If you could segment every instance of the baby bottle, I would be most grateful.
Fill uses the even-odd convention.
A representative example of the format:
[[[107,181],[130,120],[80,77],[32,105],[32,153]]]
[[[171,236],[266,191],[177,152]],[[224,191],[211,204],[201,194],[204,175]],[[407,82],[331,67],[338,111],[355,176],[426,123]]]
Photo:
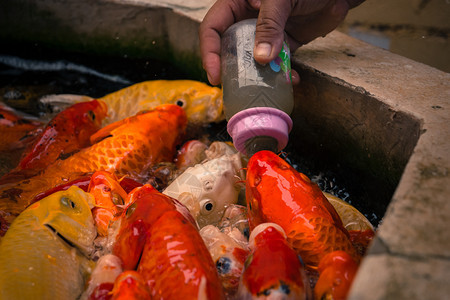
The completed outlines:
[[[225,116],[228,122],[227,129],[237,150],[249,156],[261,150],[270,150],[276,153],[280,151],[287,145],[289,133],[292,127],[292,121],[289,115],[293,109],[293,91],[291,78],[290,55],[287,43],[283,42],[283,47],[277,58],[265,65],[261,65],[254,60],[253,55],[256,23],[256,19],[248,19],[234,24],[226,30],[222,38],[221,51],[221,72]]]

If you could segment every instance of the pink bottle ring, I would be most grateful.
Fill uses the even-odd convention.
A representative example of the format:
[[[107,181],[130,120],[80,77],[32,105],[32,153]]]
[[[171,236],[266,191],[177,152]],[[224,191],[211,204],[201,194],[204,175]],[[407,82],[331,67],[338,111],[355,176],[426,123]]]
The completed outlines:
[[[228,121],[227,130],[231,137],[232,137],[235,148],[242,153],[246,154],[245,146],[245,142],[249,139],[256,136],[267,136],[272,137],[278,141],[278,151],[280,151],[286,147],[291,129],[293,124],[291,119],[288,114],[278,109],[270,107],[256,107],[252,108],[246,109],[236,114]]]

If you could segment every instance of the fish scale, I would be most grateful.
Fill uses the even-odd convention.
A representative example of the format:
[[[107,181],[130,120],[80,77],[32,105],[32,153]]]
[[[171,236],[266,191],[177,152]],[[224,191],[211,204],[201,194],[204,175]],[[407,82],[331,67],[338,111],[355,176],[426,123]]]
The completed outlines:
[[[336,229],[335,225],[325,218],[313,218],[309,220],[309,224],[314,224],[314,228],[308,231],[308,227],[294,223],[288,230],[287,235],[288,240],[293,248],[294,248],[301,257],[308,257],[308,262],[310,265],[317,266],[323,256],[323,253],[329,253],[334,251],[341,250],[351,254],[351,255],[356,256],[356,251],[352,244],[348,242],[348,238],[344,232]]]

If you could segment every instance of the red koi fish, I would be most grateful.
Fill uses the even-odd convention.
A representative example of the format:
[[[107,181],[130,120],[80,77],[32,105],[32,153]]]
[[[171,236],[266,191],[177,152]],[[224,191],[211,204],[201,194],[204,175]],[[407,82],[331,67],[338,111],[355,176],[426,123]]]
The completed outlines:
[[[119,177],[126,176],[139,181],[146,181],[147,170],[157,163],[164,161],[171,161],[175,154],[175,148],[184,133],[187,123],[186,115],[183,109],[176,105],[169,104],[160,106],[151,111],[137,115],[110,125],[100,130],[91,137],[92,146],[83,149],[64,160],[58,160],[49,166],[40,174],[28,179],[15,183],[7,184],[0,186],[0,217],[4,217],[2,222],[10,222],[25,208],[36,195],[59,185],[96,171],[101,170],[113,172]]]
[[[315,286],[314,291],[315,299],[323,299],[342,300],[346,299],[348,293],[358,268],[358,264],[350,255],[343,251],[335,251],[326,255],[321,261],[318,268],[319,278]]]
[[[137,271],[142,274],[149,284],[153,299],[176,299],[181,296],[184,299],[223,299],[223,294],[221,284],[213,261],[195,226],[187,221],[184,216],[175,210],[164,213],[152,227],[146,242]]]
[[[128,270],[120,274],[117,278],[114,284],[114,288],[110,294],[112,296],[110,300],[131,300],[129,299],[138,300],[145,300],[152,299],[148,286],[145,281],[143,277],[137,272],[132,270]]]
[[[111,254],[107,254],[100,257],[97,262],[91,274],[87,284],[87,287],[80,299],[99,300],[104,300],[111,299],[111,291],[113,290],[114,284],[116,279],[122,272],[121,262],[119,258]]]
[[[101,128],[102,121],[106,117],[107,109],[105,102],[97,100],[79,103],[73,105],[59,113],[51,120],[24,152],[24,155],[16,168],[2,178],[2,183],[28,178],[36,174],[58,159],[64,159],[76,152],[90,145],[90,136]]]
[[[309,282],[304,269],[295,251],[288,245],[284,231],[279,225],[272,223],[262,223],[256,227],[251,233],[249,243],[252,251],[247,259],[239,287],[238,294],[238,299],[311,299],[311,291],[309,286]]]
[[[141,256],[146,240],[146,234],[150,226],[167,211],[174,210],[178,208],[185,210],[185,214],[190,215],[187,209],[167,196],[158,192],[153,186],[147,184],[137,188],[128,194],[127,203],[131,203],[122,214],[120,221],[120,228],[113,247],[113,254],[117,256],[122,260],[124,270],[135,270]],[[191,223],[196,224],[191,216]]]
[[[301,256],[307,267],[316,268],[323,257],[328,253],[338,250],[343,250],[359,261],[357,253],[349,238],[349,234],[342,224],[341,220],[333,207],[325,197],[318,186],[305,175],[298,172],[279,156],[269,151],[261,151],[253,155],[249,161],[247,167],[246,196],[249,215],[250,227],[253,228],[261,223],[272,222],[281,226],[287,234],[287,239],[292,248]]]
[[[123,260],[124,269],[135,270],[142,276],[149,287],[152,299],[224,299],[220,281],[213,261],[198,231],[194,220],[187,209],[176,200],[159,192],[149,184],[142,187],[137,188],[129,194],[131,204],[124,213],[122,217],[120,229],[112,252]]]
[[[98,234],[102,236],[107,236],[108,229],[111,222],[115,220],[126,206],[127,194],[120,184],[118,179],[111,173],[104,171],[97,171],[92,175],[88,190],[95,198],[96,205],[92,210],[92,212],[97,229]]]

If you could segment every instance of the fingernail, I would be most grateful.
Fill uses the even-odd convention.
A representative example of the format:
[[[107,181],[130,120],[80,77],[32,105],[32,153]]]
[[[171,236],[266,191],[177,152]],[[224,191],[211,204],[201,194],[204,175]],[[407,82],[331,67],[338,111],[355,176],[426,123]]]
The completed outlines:
[[[254,52],[254,56],[265,57],[269,57],[271,53],[271,49],[272,49],[271,45],[268,43],[262,42],[264,43],[259,43],[256,47]]]
[[[213,85],[213,82],[212,82],[210,74],[207,72],[207,77],[209,82]]]

